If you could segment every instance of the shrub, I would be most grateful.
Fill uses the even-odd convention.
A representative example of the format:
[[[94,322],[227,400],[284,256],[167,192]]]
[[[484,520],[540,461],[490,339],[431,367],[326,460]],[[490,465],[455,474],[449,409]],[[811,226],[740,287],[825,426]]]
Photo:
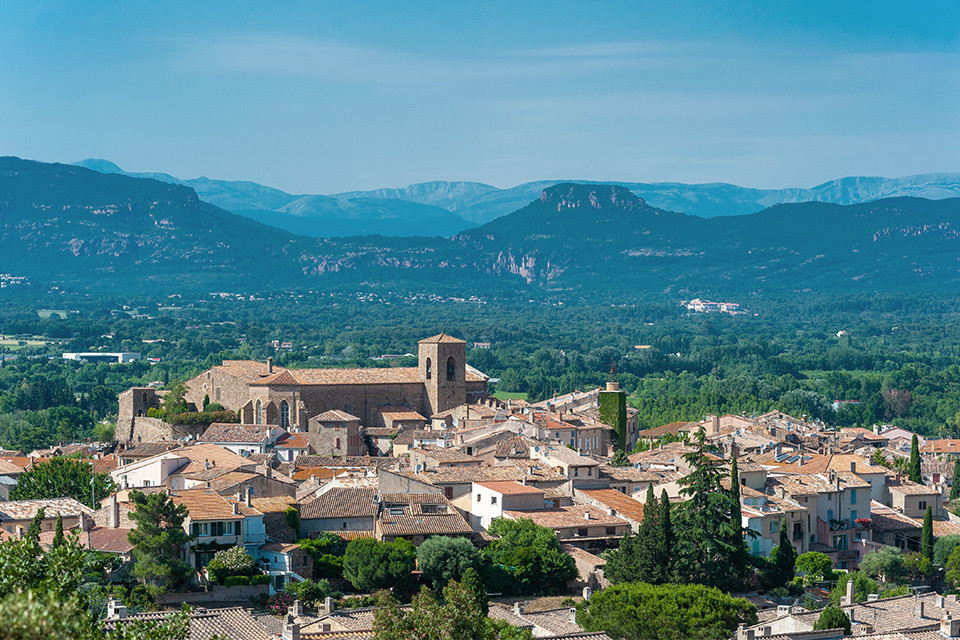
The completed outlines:
[[[214,423],[236,423],[240,421],[237,412],[231,411],[216,411],[214,412],[193,412],[167,413],[164,418],[167,423],[172,424],[195,425],[208,425]]]
[[[392,542],[380,542],[371,538],[360,538],[350,542],[345,552],[343,569],[345,578],[358,590],[368,592],[392,588],[400,592],[409,591],[412,587],[412,572],[415,568],[416,548],[407,540],[399,538]]]
[[[251,584],[251,580],[250,577],[244,576],[226,576],[223,581],[223,584],[228,587],[239,586],[245,586]]]
[[[309,579],[301,582],[292,582],[287,584],[284,589],[295,596],[298,600],[308,605],[312,605],[323,600],[327,597],[340,597],[340,595],[332,591],[327,580],[315,580]]]
[[[249,577],[249,583],[252,585],[267,585],[271,583],[272,579],[269,574],[257,574]]]
[[[206,405],[203,409],[203,413],[222,412],[227,410],[222,404],[213,402],[215,403],[210,403]]]
[[[239,545],[217,552],[206,568],[212,582],[223,584],[226,577],[247,576],[256,575],[257,571],[254,558],[248,554],[244,548]]]
[[[933,557],[933,564],[945,567],[952,551],[960,544],[960,535],[954,534],[938,538],[934,546]]]
[[[266,602],[266,608],[274,615],[280,616],[285,615],[290,607],[296,599],[292,594],[286,591],[279,591],[268,598]]]
[[[827,606],[821,613],[814,626],[814,631],[819,630],[836,629],[840,628],[844,629],[844,635],[851,635],[851,624],[848,616],[843,610],[835,606]]]

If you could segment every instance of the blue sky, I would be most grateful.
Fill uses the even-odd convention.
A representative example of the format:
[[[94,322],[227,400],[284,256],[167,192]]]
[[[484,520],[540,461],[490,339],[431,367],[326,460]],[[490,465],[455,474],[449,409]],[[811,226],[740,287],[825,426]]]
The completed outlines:
[[[0,0],[0,154],[63,162],[102,156],[131,171],[161,171],[184,177],[248,179],[296,193],[329,193],[434,180],[475,180],[503,187],[535,179],[708,182],[722,181],[757,187],[811,186],[844,175],[898,175],[960,170],[960,2],[403,2],[60,2]]]

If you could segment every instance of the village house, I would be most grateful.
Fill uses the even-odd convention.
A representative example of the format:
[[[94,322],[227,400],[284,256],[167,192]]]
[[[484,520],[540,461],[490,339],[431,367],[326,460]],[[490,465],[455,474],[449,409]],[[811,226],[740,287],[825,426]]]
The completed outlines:
[[[316,497],[301,505],[300,512],[301,529],[305,537],[314,537],[321,532],[331,532],[339,535],[342,531],[346,534],[361,532],[374,538],[376,521],[379,510],[377,491],[371,488],[322,487]]]
[[[262,425],[227,423],[213,423],[205,430],[198,440],[199,442],[218,445],[241,456],[248,456],[255,453],[266,453],[274,444],[279,437],[286,432],[277,425]]]
[[[611,515],[605,510],[587,504],[575,504],[565,507],[557,507],[534,510],[521,510],[505,511],[503,516],[510,519],[529,519],[538,525],[554,530],[558,539],[571,545],[589,550],[602,550],[616,545],[626,532],[631,530],[631,524],[622,517]]]
[[[198,569],[204,567],[210,562],[217,551],[235,546],[244,546],[251,555],[256,555],[258,548],[266,542],[262,514],[250,505],[249,495],[243,500],[227,498],[207,489],[187,489],[168,492],[169,497],[175,504],[185,506],[189,511],[184,523],[184,530],[195,537],[181,549],[181,559]]]
[[[514,481],[486,481],[484,482],[473,482],[471,493],[474,497],[470,502],[470,524],[476,531],[486,531],[494,519],[502,517],[505,511],[517,511],[543,509],[544,505],[544,492],[533,486]]]
[[[463,517],[453,508],[442,494],[434,492],[424,493],[381,493],[379,497],[380,509],[376,524],[376,539],[391,543],[398,538],[403,538],[418,546],[431,536],[472,537],[473,530]]]

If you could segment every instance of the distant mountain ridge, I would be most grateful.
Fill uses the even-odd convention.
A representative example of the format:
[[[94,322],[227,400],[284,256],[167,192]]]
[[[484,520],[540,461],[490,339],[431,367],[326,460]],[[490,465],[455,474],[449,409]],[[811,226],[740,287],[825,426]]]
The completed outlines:
[[[294,235],[204,203],[192,188],[151,179],[101,173],[79,167],[0,157],[0,272],[28,277],[37,287],[128,294],[201,291],[373,290],[410,295],[430,293],[521,299],[549,298],[583,301],[624,302],[640,296],[676,298],[741,296],[754,293],[956,291],[960,283],[960,198],[936,200],[901,197],[851,205],[812,202],[781,204],[747,215],[706,218],[656,208],[621,185],[568,183],[549,186],[519,210],[449,238],[364,236],[318,239]]]
[[[511,213],[537,198],[543,189],[568,181],[550,180],[531,182],[504,189],[481,183],[436,181],[414,184],[406,187],[347,192],[325,196],[290,194],[251,182],[213,180],[206,178],[182,180],[163,173],[127,174],[137,177],[146,177],[193,187],[201,199],[228,210],[295,233],[313,236],[335,237],[370,234],[400,236],[452,235]],[[722,183],[703,184],[575,181],[579,184],[616,184],[626,187],[653,207],[705,217],[751,214],[780,203],[823,202],[848,205],[892,197],[916,197],[934,199],[960,197],[960,173],[929,173],[898,178],[850,177],[833,180],[811,188],[757,189]],[[75,164],[106,173],[126,173],[108,160],[88,159]]]

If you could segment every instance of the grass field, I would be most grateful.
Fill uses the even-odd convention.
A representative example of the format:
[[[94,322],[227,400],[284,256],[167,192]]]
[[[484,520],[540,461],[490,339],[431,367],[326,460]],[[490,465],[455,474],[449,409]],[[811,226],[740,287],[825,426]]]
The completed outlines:
[[[10,350],[15,350],[30,347],[47,346],[53,342],[51,341],[37,337],[27,338],[19,338],[4,336],[0,336],[0,346]]]
[[[53,315],[57,315],[61,317],[59,318],[66,319],[68,316],[68,311],[61,309],[39,309],[37,312],[39,317],[44,319],[48,319]]]

